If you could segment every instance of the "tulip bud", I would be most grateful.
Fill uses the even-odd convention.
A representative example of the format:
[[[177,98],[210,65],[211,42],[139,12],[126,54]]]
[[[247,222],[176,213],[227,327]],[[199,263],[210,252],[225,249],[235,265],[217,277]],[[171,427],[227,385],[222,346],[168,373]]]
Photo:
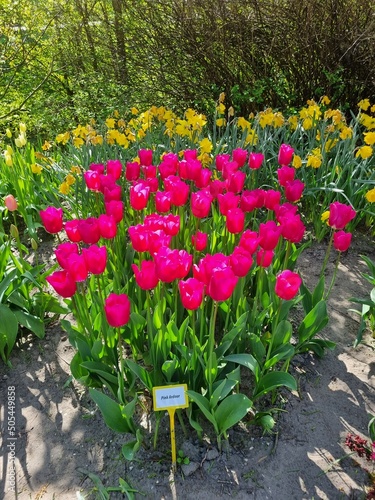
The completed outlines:
[[[36,251],[38,249],[38,245],[37,241],[33,238],[31,238],[31,246],[34,251]]]
[[[9,194],[4,198],[4,202],[7,209],[12,212],[17,210],[18,206],[17,202],[13,195]]]
[[[19,235],[19,232],[17,228],[14,224],[11,224],[10,229],[10,233],[13,238],[18,239]]]

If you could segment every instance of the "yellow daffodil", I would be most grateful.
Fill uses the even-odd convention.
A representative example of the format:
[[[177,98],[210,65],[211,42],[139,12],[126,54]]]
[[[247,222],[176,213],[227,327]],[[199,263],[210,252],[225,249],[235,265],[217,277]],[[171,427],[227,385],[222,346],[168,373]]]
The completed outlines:
[[[248,131],[248,135],[246,137],[244,145],[246,146],[249,145],[256,145],[258,142],[258,137],[255,131],[256,130],[251,129]]]
[[[109,129],[113,129],[115,126],[116,120],[113,118],[107,118],[105,122],[107,128]]]
[[[328,220],[330,215],[330,211],[328,209],[327,211],[323,212],[321,216],[321,221],[323,222],[327,222],[328,225]]]
[[[375,188],[374,188],[370,190],[365,194],[365,196],[366,200],[371,203],[375,203]]]
[[[243,117],[239,117],[237,120],[237,124],[239,128],[243,130],[252,128],[250,122]]]
[[[81,172],[81,170],[79,166],[72,166],[70,170],[73,174],[80,174]]]
[[[355,156],[357,157],[361,157],[362,159],[366,159],[372,156],[373,151],[372,147],[368,145],[365,145],[359,148],[358,149]]]
[[[226,122],[225,118],[220,118],[216,120],[216,126],[220,128],[221,127],[225,126]]]
[[[130,109],[132,115],[137,116],[139,114],[139,110],[135,107],[132,107],[131,110]]]
[[[46,140],[42,146],[41,145],[42,149],[42,150],[47,151],[51,149],[52,145],[52,143]]]
[[[69,141],[70,137],[70,133],[68,130],[67,132],[57,135],[56,140],[57,143],[61,143],[64,145]]]
[[[331,151],[338,142],[338,139],[336,138],[332,138],[327,140],[324,147],[326,152],[327,152]]]
[[[65,179],[65,181],[69,186],[73,185],[76,181],[75,177],[71,174],[68,174]]]
[[[90,139],[91,144],[96,145],[102,145],[103,143],[103,136],[99,134],[94,136]]]
[[[213,147],[212,142],[207,138],[203,138],[199,143],[201,154],[208,153],[209,153],[212,151]]]
[[[273,116],[273,125],[275,128],[279,128],[283,125],[285,121],[284,116],[279,112],[275,112]]]
[[[33,174],[40,175],[42,172],[42,166],[34,163],[35,164],[31,164],[31,169]]]
[[[220,103],[216,108],[216,109],[219,115],[220,114],[224,114],[225,112],[226,106],[222,103]]]
[[[63,182],[60,186],[59,188],[59,192],[62,194],[67,195],[69,193],[70,189],[70,187],[68,183],[67,182]]]
[[[12,133],[10,129],[8,127],[6,130],[6,135],[9,139],[10,138],[12,137]]]
[[[367,145],[371,145],[370,146],[375,144],[375,132],[368,132],[364,133],[364,141]]]
[[[325,105],[329,105],[331,101],[330,100],[328,97],[329,96],[324,95],[321,99],[321,104]]]
[[[197,157],[201,162],[203,166],[205,166],[209,165],[212,161],[212,159],[208,153],[204,152],[205,153],[202,153]]]
[[[74,137],[73,142],[74,147],[76,147],[78,149],[84,145],[85,144],[84,140],[80,137]]]
[[[370,106],[370,102],[368,98],[364,99],[362,99],[358,104],[359,109],[366,111]]]
[[[339,135],[340,139],[344,140],[352,138],[353,134],[353,130],[351,127],[345,126],[341,129],[341,131]]]
[[[297,115],[293,115],[288,118],[288,123],[291,129],[292,130],[296,130],[298,125],[298,117]]]
[[[293,158],[292,162],[292,166],[297,169],[301,167],[302,165],[302,160],[300,156],[298,155],[294,155]]]
[[[311,152],[307,157],[307,167],[311,166],[311,167],[316,169],[320,167],[322,163],[322,156],[321,152],[319,148],[314,148]]]
[[[218,98],[219,103],[220,103],[224,102],[225,98],[225,92],[221,92],[219,96],[219,100]]]

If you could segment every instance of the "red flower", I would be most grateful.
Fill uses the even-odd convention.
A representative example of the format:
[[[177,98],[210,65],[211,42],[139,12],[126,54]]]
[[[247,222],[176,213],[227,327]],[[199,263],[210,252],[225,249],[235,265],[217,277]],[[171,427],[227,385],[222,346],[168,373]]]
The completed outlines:
[[[203,258],[199,261],[199,265],[194,264],[193,269],[193,277],[204,283],[208,285],[213,272],[217,270],[225,269],[230,266],[230,261],[229,257],[221,253],[217,253],[213,255],[208,254]]]
[[[138,183],[134,184],[130,187],[130,204],[133,209],[138,210],[142,210],[146,208],[149,199],[150,191],[150,187],[143,181],[139,181]]]
[[[68,298],[73,296],[77,289],[76,283],[66,270],[62,270],[60,271],[56,271],[49,276],[46,277],[46,281],[54,288],[56,292],[64,298]]]
[[[190,278],[185,281],[181,280],[178,284],[181,300],[183,307],[189,310],[194,310],[200,307],[203,299],[204,291],[204,285],[205,284],[194,278]]]
[[[156,287],[159,281],[159,279],[156,273],[156,265],[154,261],[148,261],[144,260],[141,263],[140,269],[135,263],[131,266],[133,270],[135,277],[138,286],[144,290],[148,290],[152,289]]]
[[[144,252],[149,250],[149,240],[150,230],[146,228],[142,225],[138,225],[134,226],[129,226],[128,231],[130,237],[131,243],[135,251]]]
[[[98,219],[93,217],[88,218],[79,220],[78,225],[78,230],[81,236],[83,242],[87,244],[94,244],[98,242],[101,236],[100,231]]]
[[[164,216],[163,221],[163,228],[165,233],[169,236],[176,236],[178,233],[180,229],[180,216],[178,215],[169,214],[169,215]]]
[[[200,252],[204,250],[205,249],[207,245],[208,235],[205,233],[198,231],[197,232],[197,233],[192,235],[191,239],[193,246],[196,250]]]
[[[123,219],[124,209],[124,203],[120,200],[112,200],[110,201],[105,203],[105,210],[107,215],[109,216],[113,216],[115,220],[116,223],[118,223]]]
[[[224,154],[218,154],[215,159],[215,164],[218,171],[222,171],[225,164],[230,161],[230,155],[228,154],[222,153]]]
[[[228,191],[230,191],[234,193],[240,193],[243,189],[246,177],[246,176],[245,172],[239,171],[233,173],[227,178],[226,182]]]
[[[210,169],[206,168],[202,168],[199,175],[195,180],[195,184],[197,188],[201,189],[208,188],[210,184],[210,181],[212,176],[212,172]]]
[[[294,152],[294,150],[291,146],[286,144],[282,144],[280,147],[278,155],[278,162],[280,166],[287,166],[291,163]]]
[[[226,189],[226,182],[224,181],[220,181],[219,179],[215,179],[209,184],[209,188],[210,192],[214,199],[218,199],[217,198],[219,194],[223,194]]]
[[[89,190],[99,192],[101,189],[100,174],[96,171],[90,170],[88,170],[83,173],[86,185]]]
[[[122,172],[122,165],[120,161],[121,160],[108,160],[107,163],[107,174],[111,175],[115,180],[116,180],[120,179]]]
[[[170,211],[171,206],[172,194],[169,192],[161,191],[157,191],[155,195],[155,206],[157,211],[162,213],[166,213]]]
[[[239,208],[235,208],[228,210],[226,217],[226,226],[229,232],[233,234],[238,234],[242,232],[244,228],[245,217],[245,213]]]
[[[128,162],[126,163],[125,176],[126,180],[131,181],[136,181],[139,179],[140,175],[140,164],[137,162]]]
[[[240,203],[240,208],[246,212],[250,212],[258,208],[262,208],[264,205],[265,195],[266,197],[265,191],[261,189],[250,190],[243,191],[241,196]]]
[[[330,204],[329,217],[329,221],[328,219],[329,226],[335,229],[342,229],[356,216],[356,212],[351,206],[343,204],[339,202],[335,202]]]
[[[129,298],[126,294],[119,294],[111,293],[105,301],[104,307],[107,321],[110,326],[115,327],[119,327],[123,326],[128,323],[130,318],[130,314],[131,304]]]
[[[172,250],[167,247],[161,247],[155,256],[156,272],[157,275],[160,280],[166,283],[170,283],[176,279],[183,279],[188,274],[192,264],[192,255],[188,254],[185,250]]]
[[[79,220],[75,219],[74,220],[68,221],[65,223],[64,228],[67,235],[70,241],[74,242],[78,242],[77,243],[82,241],[82,238],[78,228],[79,222]]]
[[[280,273],[276,276],[275,292],[280,298],[286,300],[290,300],[294,298],[297,294],[302,283],[302,279],[298,274],[293,272],[289,270],[285,270]]]
[[[220,213],[225,216],[227,215],[229,209],[237,208],[240,200],[240,197],[231,192],[229,192],[225,194],[218,194],[217,199],[218,200]]]
[[[265,250],[262,248],[260,248],[257,253],[256,257],[257,265],[265,268],[269,267],[272,263],[274,256],[274,251],[272,250]]]
[[[61,208],[57,208],[50,206],[45,209],[40,211],[40,216],[43,224],[46,231],[52,234],[58,233],[63,227],[63,212]]]
[[[117,227],[115,219],[112,215],[101,214],[98,219],[99,228],[101,237],[102,237],[106,239],[112,239],[116,236],[117,232]]]
[[[254,254],[259,244],[259,237],[257,232],[249,230],[245,230],[241,236],[239,243],[240,244],[238,245],[242,247],[252,255]]]
[[[263,249],[268,250],[274,250],[278,243],[281,232],[281,227],[276,225],[274,221],[270,220],[265,223],[261,223],[259,227],[259,244]]]
[[[78,254],[79,252],[78,246],[77,243],[66,242],[58,245],[58,246],[55,250],[55,255],[58,262],[60,266],[64,269],[66,269],[66,267],[67,261],[72,254]]]
[[[103,190],[104,200],[105,203],[115,200],[120,201],[122,197],[122,187],[116,184],[112,184],[112,185],[105,186]]]
[[[334,232],[333,241],[335,249],[341,252],[347,251],[350,246],[352,238],[352,234],[341,230]]]
[[[85,281],[88,275],[88,270],[86,264],[85,258],[82,254],[78,254],[72,253],[65,263],[67,271],[74,281],[79,282]]]
[[[200,161],[195,159],[190,159],[192,160],[182,160],[179,164],[179,174],[181,178],[181,179],[192,180],[194,181],[199,178],[201,170],[202,170],[202,165]]]
[[[222,269],[215,269],[212,273],[208,285],[207,290],[207,294],[215,301],[223,301],[227,300],[231,296],[238,281],[238,278],[230,267]]]
[[[286,182],[285,191],[285,196],[288,201],[292,203],[299,201],[302,195],[305,186],[303,182],[299,179],[295,179],[295,180]]]
[[[185,149],[183,153],[185,161],[186,160],[193,160],[197,159],[197,157],[198,151],[195,149]]]
[[[200,190],[192,193],[191,198],[191,207],[192,213],[195,217],[200,218],[204,218],[208,216],[210,212],[212,200],[212,196],[208,190]]]
[[[173,206],[183,206],[187,201],[189,194],[189,189],[190,191],[189,185],[184,182],[177,176],[168,176],[164,182],[166,191],[171,192],[171,196],[172,198],[171,202]]]
[[[107,250],[105,246],[92,245],[87,248],[83,248],[82,251],[85,261],[88,272],[93,274],[98,275],[103,273],[106,267],[107,259]]]
[[[279,191],[270,189],[270,190],[265,191],[264,202],[264,206],[269,210],[273,210],[280,204],[281,196],[281,192]]]
[[[305,231],[305,227],[299,215],[288,214],[278,219],[281,225],[281,233],[284,238],[289,241],[295,243],[299,243],[302,239]]]
[[[284,187],[285,187],[287,182],[289,181],[293,181],[295,177],[295,168],[291,167],[285,165],[283,166],[277,170],[278,180],[280,185]]]
[[[153,151],[148,149],[140,149],[138,152],[138,156],[140,160],[140,164],[146,166],[150,166],[152,163],[153,155]]]
[[[232,269],[234,273],[237,277],[244,277],[248,273],[251,268],[253,261],[250,253],[244,248],[240,246],[235,247],[233,252],[230,256],[230,264]]]
[[[262,153],[258,153],[252,152],[251,154],[250,152],[248,164],[250,169],[255,170],[259,169],[261,166],[264,160],[264,156]]]
[[[93,163],[89,165],[89,170],[90,170],[94,171],[100,174],[104,174],[105,167],[104,164],[100,163],[100,164]]]
[[[237,148],[232,151],[232,157],[233,161],[237,162],[237,163],[240,168],[245,164],[247,157],[247,151],[241,148]]]

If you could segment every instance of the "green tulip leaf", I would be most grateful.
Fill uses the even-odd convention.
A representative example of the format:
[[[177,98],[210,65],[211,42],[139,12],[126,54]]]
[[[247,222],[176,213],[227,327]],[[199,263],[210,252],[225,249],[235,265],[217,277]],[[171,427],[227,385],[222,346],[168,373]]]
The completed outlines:
[[[256,387],[253,397],[254,400],[265,394],[278,387],[284,386],[291,390],[297,390],[297,385],[296,381],[293,376],[285,372],[273,371],[265,374],[259,381]]]
[[[99,408],[101,412],[105,422],[108,427],[116,432],[125,433],[134,433],[135,429],[132,417],[134,410],[131,405],[128,409],[128,405],[124,407],[103,393],[95,389],[90,388],[89,391],[90,395]],[[127,408],[128,413],[125,412]]]
[[[237,424],[248,412],[252,406],[252,401],[243,394],[233,394],[224,399],[224,400],[218,407],[214,414],[220,434],[224,433],[230,428]]]
[[[312,338],[327,325],[329,318],[327,312],[327,308],[326,301],[322,300],[316,304],[313,308],[307,315],[302,322],[298,330],[299,342],[302,343]]]

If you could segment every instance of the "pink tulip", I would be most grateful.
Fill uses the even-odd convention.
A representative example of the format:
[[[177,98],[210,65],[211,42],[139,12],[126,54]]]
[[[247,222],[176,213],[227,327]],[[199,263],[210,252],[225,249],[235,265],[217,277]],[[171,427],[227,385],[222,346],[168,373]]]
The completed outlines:
[[[63,212],[61,208],[57,208],[50,206],[45,209],[40,211],[40,216],[43,224],[46,231],[52,234],[58,233],[63,227]]]
[[[4,198],[4,203],[7,209],[12,212],[17,210],[18,206],[17,202],[14,196],[10,194]]]
[[[126,165],[125,172],[125,176],[126,180],[131,181],[138,181],[140,176],[140,164],[137,162],[127,162]]]
[[[228,211],[228,210],[233,209],[238,207],[240,200],[240,196],[236,195],[231,192],[227,192],[229,193],[222,194],[218,194],[217,199],[218,200],[220,213],[225,216],[227,215]]]
[[[221,172],[222,171],[225,164],[230,161],[230,155],[228,154],[222,153],[224,154],[218,154],[215,159],[215,161],[216,169]]]
[[[162,191],[157,191],[155,195],[155,206],[157,211],[162,213],[166,213],[170,211],[171,207],[172,194],[170,192]]]
[[[183,151],[184,159],[188,161],[191,160],[195,160],[197,159],[198,151],[195,149],[187,149]]]
[[[134,264],[131,266],[134,273],[136,282],[138,286],[144,290],[149,290],[153,289],[158,285],[159,279],[156,273],[156,265],[154,261],[143,260],[141,263],[140,268]]]
[[[117,232],[117,227],[115,219],[112,215],[101,214],[98,219],[99,228],[100,234],[101,237],[107,239],[112,239],[116,236]]]
[[[206,168],[202,168],[199,175],[195,180],[195,184],[198,189],[204,189],[209,187],[212,175],[212,171],[210,169]]]
[[[280,204],[281,196],[281,192],[279,191],[270,189],[270,190],[265,191],[264,202],[264,206],[269,210],[273,210]]]
[[[292,203],[299,201],[302,195],[305,186],[303,182],[299,179],[295,179],[295,180],[286,182],[285,191],[285,196],[288,201]]]
[[[282,144],[280,147],[278,155],[278,162],[280,166],[287,166],[291,163],[294,152],[294,150],[291,146],[286,144]]]
[[[130,187],[130,204],[133,209],[138,210],[142,210],[146,208],[148,203],[150,192],[150,187],[146,185],[145,181],[139,181]]]
[[[281,232],[281,227],[277,225],[274,221],[270,220],[265,223],[261,223],[259,227],[259,245],[265,250],[274,250],[278,243]]]
[[[183,307],[189,310],[194,310],[199,308],[203,300],[204,290],[204,285],[205,284],[194,278],[189,278],[187,281],[180,280],[178,284],[181,300]]]
[[[239,246],[243,247],[244,249],[252,255],[255,253],[259,245],[259,236],[257,232],[249,230],[245,230],[240,237]]]
[[[85,281],[88,275],[88,271],[85,260],[84,256],[82,254],[78,254],[72,253],[65,263],[66,267],[66,271],[67,271],[74,281],[79,282]]]
[[[75,219],[73,220],[67,221],[64,226],[65,231],[70,241],[78,243],[82,241],[82,238],[78,228],[79,222],[79,220]]]
[[[89,170],[97,172],[99,174],[104,174],[105,168],[104,164],[103,163],[95,164],[97,163],[93,163],[89,165]]]
[[[246,176],[245,172],[239,171],[237,171],[229,176],[226,181],[228,191],[230,191],[234,193],[240,193],[243,189],[246,177]]]
[[[257,253],[256,257],[257,265],[262,267],[265,268],[269,267],[272,263],[274,256],[274,251],[272,250],[265,250],[262,248],[260,248]]]
[[[170,246],[172,238],[171,236],[166,234],[164,230],[158,230],[149,233],[148,240],[149,248],[148,250],[151,256],[155,257],[155,256],[161,248]]]
[[[77,254],[79,253],[79,249],[77,243],[65,242],[60,244],[59,244],[57,248],[55,250],[55,254],[57,261],[62,268],[66,270],[67,262],[69,258],[72,254]]]
[[[230,261],[229,257],[221,253],[217,253],[212,255],[207,254],[200,260],[198,265],[194,264],[193,269],[193,277],[204,283],[208,286],[212,273],[215,271],[224,269],[230,266]]]
[[[122,172],[122,165],[120,160],[108,160],[107,163],[107,174],[111,175],[115,180],[116,180],[120,179]]]
[[[246,163],[247,157],[247,151],[241,148],[237,148],[232,151],[232,157],[233,161],[237,162],[237,163],[240,169]]]
[[[140,252],[144,252],[149,250],[149,240],[150,230],[146,228],[142,225],[138,225],[134,226],[130,226],[128,229],[129,236],[134,250]]]
[[[167,247],[161,247],[155,256],[156,272],[157,275],[160,280],[166,283],[170,283],[176,279],[181,279],[185,278],[191,267],[193,257],[183,250],[172,250]]]
[[[131,304],[129,298],[126,294],[119,294],[111,293],[105,301],[104,307],[107,321],[110,326],[115,327],[119,327],[123,326],[129,322],[130,316]]]
[[[178,215],[169,214],[169,215],[164,216],[163,221],[163,226],[165,234],[172,237],[177,235],[180,229],[180,216]]]
[[[191,198],[191,210],[193,215],[198,218],[205,218],[209,215],[213,198],[209,191],[210,190],[200,190],[192,193]]]
[[[138,152],[138,156],[140,160],[140,164],[146,166],[148,166],[152,164],[153,156],[153,151],[148,149],[140,149]]]
[[[335,232],[333,238],[334,248],[339,251],[341,252],[345,252],[350,246],[352,238],[352,234],[341,230]]]
[[[112,184],[111,186],[105,186],[103,190],[104,200],[105,203],[112,201],[120,201],[122,197],[122,188],[121,186],[116,184]]]
[[[215,179],[209,184],[209,188],[210,192],[214,199],[218,199],[217,198],[219,194],[223,194],[226,189],[226,182],[224,181],[220,181],[219,179]]]
[[[299,215],[294,215],[290,214],[278,219],[280,223],[281,227],[281,233],[284,238],[289,241],[293,243],[299,243],[302,241],[305,231],[305,227]]]
[[[173,206],[183,206],[187,202],[189,194],[190,189],[188,184],[183,181],[177,176],[170,176],[165,179],[164,183],[166,191],[170,192],[172,197],[171,202]]]
[[[107,215],[109,216],[113,216],[117,225],[123,219],[124,211],[124,204],[125,203],[120,200],[112,200],[110,201],[105,203],[105,210]]]
[[[198,231],[197,232],[197,233],[192,235],[191,240],[192,240],[192,244],[195,249],[200,252],[204,250],[205,249],[207,245],[208,235],[205,233]]]
[[[285,187],[287,182],[289,181],[293,181],[295,177],[295,168],[291,167],[285,165],[278,169],[277,172],[279,184],[284,187]]]
[[[238,234],[242,232],[244,228],[245,218],[245,213],[239,208],[235,208],[228,210],[226,217],[226,226],[229,232],[233,234]]]
[[[88,170],[83,173],[86,185],[89,190],[99,192],[101,188],[100,178],[100,174],[96,171],[90,170]]]
[[[83,248],[82,251],[85,261],[88,272],[89,272],[95,275],[98,275],[103,273],[106,267],[107,261],[107,248],[104,246],[91,245],[87,248]]]
[[[275,292],[281,299],[286,300],[290,300],[294,298],[297,294],[302,283],[302,279],[298,274],[291,271],[287,269],[278,274],[276,278]]]
[[[87,244],[94,244],[98,242],[101,236],[100,231],[98,219],[93,217],[88,218],[79,220],[78,225],[78,230],[83,242]]]
[[[235,288],[238,281],[238,278],[230,267],[222,269],[215,269],[212,273],[208,285],[207,290],[207,294],[215,301],[224,301],[229,299],[233,292]]]
[[[68,298],[72,297],[75,293],[77,289],[76,283],[66,270],[62,270],[60,271],[56,271],[49,276],[46,277],[46,281],[53,287],[58,294],[64,298]]]
[[[356,216],[356,212],[351,206],[343,204],[339,202],[335,202],[330,204],[329,217],[328,222],[329,226],[335,229],[342,229]]]
[[[250,190],[252,191],[246,190],[242,192],[240,203],[240,208],[246,212],[250,212],[256,209],[262,208],[264,205],[265,197],[266,195],[264,190],[260,189]]]
[[[243,277],[247,275],[251,268],[253,261],[251,254],[243,247],[237,245],[230,256],[230,265],[234,273],[238,277]]]
[[[262,153],[258,153],[252,152],[251,154],[250,152],[249,158],[248,165],[250,169],[255,170],[259,169],[261,166],[264,160],[264,156]]]

